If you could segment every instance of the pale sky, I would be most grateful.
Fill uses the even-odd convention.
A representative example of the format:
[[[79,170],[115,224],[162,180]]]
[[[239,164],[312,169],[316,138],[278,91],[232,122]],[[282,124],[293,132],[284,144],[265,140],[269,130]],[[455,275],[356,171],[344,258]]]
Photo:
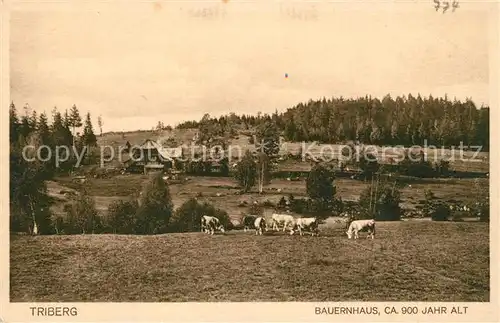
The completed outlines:
[[[95,129],[97,116],[101,114],[104,121],[104,131],[149,129],[159,121],[173,125],[183,120],[198,119],[207,112],[214,116],[230,112],[247,113],[282,111],[298,103],[322,97],[342,96],[346,97],[370,95],[380,97],[388,93],[395,96],[407,93],[440,96],[446,92],[452,98],[472,97],[478,106],[489,103],[489,80],[488,15],[486,11],[458,9],[453,13],[437,13],[428,1],[406,10],[390,10],[404,7],[399,4],[387,5],[383,11],[374,6],[369,10],[353,10],[348,5],[317,3],[314,8],[309,4],[290,4],[284,6],[312,17],[314,11],[317,19],[295,19],[276,3],[261,5],[249,3],[174,3],[164,4],[144,3],[133,8],[116,9],[111,6],[106,10],[38,11],[11,12],[11,96],[19,110],[26,103],[38,111],[50,112],[55,105],[62,111],[76,103],[82,113],[92,112]],[[196,11],[206,7],[217,13],[215,17],[196,17]]]

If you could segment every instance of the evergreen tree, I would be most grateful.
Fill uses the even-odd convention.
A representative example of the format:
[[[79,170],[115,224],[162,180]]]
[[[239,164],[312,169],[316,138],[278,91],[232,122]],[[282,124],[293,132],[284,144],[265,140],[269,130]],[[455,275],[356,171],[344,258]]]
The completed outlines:
[[[75,158],[72,147],[73,143],[73,137],[70,130],[59,112],[55,107],[52,111],[52,116],[53,122],[50,128],[51,130],[51,137],[50,141],[53,152],[58,147],[61,160],[66,160],[61,164],[56,166],[59,167],[58,171],[66,172],[71,170],[75,162]]]
[[[92,124],[91,119],[90,112],[88,112],[86,116],[84,128],[82,138],[83,143],[88,146],[95,146],[97,142],[97,139],[94,133]]]
[[[343,142],[346,138],[346,135],[344,129],[344,124],[341,122],[340,122],[336,130],[336,135],[337,139],[339,142]]]
[[[336,192],[336,188],[334,184],[334,178],[335,180],[334,172],[328,167],[322,164],[318,163],[314,165],[309,174],[306,183],[306,190],[308,195],[311,199],[319,201],[324,204],[330,204],[334,200]]]
[[[9,107],[9,125],[10,125],[9,129],[9,133],[10,143],[11,145],[17,142],[19,134],[19,121],[16,108],[14,102],[11,102],[10,106]]]
[[[71,129],[71,123],[69,114],[67,109],[66,109],[62,120],[63,126],[69,128],[67,129]]]
[[[50,129],[48,124],[48,120],[46,115],[44,111],[43,113],[40,114],[38,124],[38,133],[39,133],[42,144],[51,146],[51,134]]]
[[[398,133],[399,133],[399,129],[398,125],[396,121],[393,121],[391,127],[391,142],[392,144],[396,144],[399,142],[399,138]]]
[[[19,134],[19,135],[23,137],[26,141],[26,139],[34,129],[32,127],[31,129],[31,124],[30,119],[27,114],[28,113],[25,113],[21,118],[19,128],[18,126]],[[25,107],[25,112],[26,112],[26,108]]]
[[[74,105],[73,105],[70,111],[69,116],[67,120],[68,126],[72,127],[73,141],[73,146],[75,145],[76,129],[82,126],[82,121],[78,108]]]
[[[370,142],[373,144],[378,144],[380,143],[382,138],[382,134],[380,129],[378,126],[374,125],[373,124],[372,129],[370,136]]]
[[[33,111],[30,118],[28,119],[30,131],[34,131],[38,129],[38,116],[36,110],[33,110]]]
[[[72,138],[71,132],[68,128],[69,124],[65,122],[60,113],[55,107],[52,112],[53,114],[53,122],[51,127],[52,137],[52,141],[54,145],[64,146],[68,146],[72,145],[73,141],[73,136]]]

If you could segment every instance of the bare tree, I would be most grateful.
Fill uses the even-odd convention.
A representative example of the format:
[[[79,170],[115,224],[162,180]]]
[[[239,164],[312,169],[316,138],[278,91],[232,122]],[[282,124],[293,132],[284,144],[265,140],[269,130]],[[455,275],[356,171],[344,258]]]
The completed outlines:
[[[268,156],[268,155],[263,152],[262,152],[258,154],[257,167],[258,179],[258,183],[259,193],[262,194],[263,190],[263,186],[269,183],[270,181],[270,160]]]
[[[102,118],[99,114],[98,119],[98,126],[100,130],[100,135],[102,138],[102,131],[103,123]]]

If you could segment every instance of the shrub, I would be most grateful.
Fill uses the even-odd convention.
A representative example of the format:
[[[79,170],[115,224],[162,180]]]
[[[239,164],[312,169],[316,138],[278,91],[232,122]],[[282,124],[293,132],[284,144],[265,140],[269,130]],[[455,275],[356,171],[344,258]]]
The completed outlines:
[[[221,165],[220,171],[223,176],[228,176],[230,172],[229,161],[227,157],[225,158],[224,158],[220,161],[220,165]]]
[[[170,219],[169,227],[169,231],[176,232],[193,232],[201,230],[200,223],[203,212],[201,206],[195,198],[192,198],[185,202],[176,210],[174,214]]]
[[[109,229],[112,233],[125,234],[131,234],[135,233],[135,216],[139,207],[136,200],[125,201],[121,200],[119,201],[115,201],[111,203],[108,209],[108,214],[106,218],[106,224]]]
[[[10,232],[22,232],[31,233],[33,229],[33,217],[26,213],[21,212],[17,209],[11,207],[10,224]],[[54,234],[54,229],[53,224],[51,220],[51,212],[49,207],[41,207],[38,205],[34,212],[37,226],[38,234],[43,235]]]
[[[220,223],[224,226],[225,230],[231,230],[235,229],[233,224],[230,220],[230,218],[227,212],[221,209],[217,208],[216,209],[213,205],[207,204],[211,207],[206,211],[207,215],[212,214],[214,215],[211,215],[219,219]]]
[[[290,200],[290,210],[295,213],[307,215],[313,215],[319,218],[326,218],[332,215],[332,211],[335,207],[335,201],[325,201],[316,199],[304,198],[294,198]]]
[[[345,205],[341,197],[338,197],[340,198],[334,200],[333,207],[333,211],[338,214],[342,214],[340,213],[344,212]]]
[[[51,212],[49,204],[41,202],[38,206],[38,207],[35,213],[36,223],[37,221],[38,230],[39,234],[46,235],[55,233],[55,229],[51,219],[52,217],[52,212]]]
[[[400,192],[396,182],[392,181],[381,181],[379,176],[376,181],[369,186],[361,193],[359,201],[363,217],[368,218],[373,218],[379,221],[396,221],[400,220],[402,212],[400,205],[399,205],[401,201]]]
[[[310,199],[307,202],[307,208],[305,211],[306,214],[310,214],[315,216],[321,219],[325,219],[330,216],[332,215],[332,210],[334,209],[335,201],[336,200],[332,201],[314,200]]]
[[[243,158],[237,165],[234,171],[234,176],[240,186],[246,192],[250,190],[254,186],[256,182],[257,172],[257,166],[254,160],[253,156],[251,152],[247,150]]]
[[[282,210],[286,209],[287,205],[287,202],[284,196],[282,196],[276,206],[278,210]]]
[[[475,201],[476,199],[475,212],[479,217],[480,221],[485,222],[489,222],[490,215],[489,196],[489,182],[483,182],[482,184],[480,180],[475,180],[474,183]]]
[[[334,182],[335,177],[332,169],[324,165],[317,163],[319,164],[314,165],[309,174],[306,183],[306,188],[308,196],[312,199],[317,200],[321,200],[323,204],[330,202],[334,199],[336,192],[336,188]]]
[[[205,171],[203,162],[200,160],[196,161],[190,161],[185,163],[187,164],[184,165],[186,173],[188,174],[192,174],[199,175],[203,174],[204,172]],[[195,154],[195,158],[201,158],[196,154]]]
[[[169,231],[174,232],[196,232],[201,230],[201,217],[204,215],[217,217],[226,230],[232,230],[233,226],[226,211],[216,208],[211,204],[207,202],[203,203],[199,203],[197,199],[191,198],[180,206],[176,211],[170,220]]]
[[[435,169],[431,163],[425,159],[423,152],[418,153],[421,156],[416,156],[418,155],[407,151],[403,160],[399,162],[398,166],[400,173],[405,175],[423,178],[428,177],[432,177],[436,175]]]
[[[431,216],[432,213],[436,205],[436,198],[434,194],[431,190],[426,189],[424,192],[425,199],[424,200],[423,207],[422,211],[423,211],[424,216]]]
[[[378,221],[398,221],[401,219],[402,211],[399,205],[391,204],[383,204],[378,207],[377,213],[374,218]]]
[[[15,232],[34,233],[34,226],[36,223],[37,234],[45,235],[53,233],[53,227],[51,221],[51,215],[50,206],[54,201],[46,194],[47,190],[43,180],[36,177],[41,175],[34,175],[30,169],[26,169],[24,175],[15,175],[22,177],[16,182],[11,182],[10,217],[10,228],[11,232]],[[35,181],[42,181],[41,184]]]
[[[490,210],[489,201],[487,201],[483,203],[480,203],[479,208],[478,214],[481,222],[489,222],[490,218]]]
[[[148,184],[144,189],[142,193],[139,207],[136,214],[136,233],[141,234],[157,234],[167,232],[170,218],[173,212],[173,205],[168,186],[162,179],[161,173],[157,173],[152,175]]]
[[[267,199],[266,200],[262,202],[262,206],[267,207],[275,207],[275,204],[271,201]]]
[[[61,216],[56,216],[53,222],[54,229],[56,234],[64,234],[65,232],[65,225],[66,225],[63,217]]]
[[[95,202],[93,198],[87,194],[86,190],[82,190],[73,203],[66,204],[63,209],[66,213],[66,221],[63,226],[64,233],[69,234],[101,233],[103,228],[102,223],[95,206]]]
[[[447,221],[451,214],[450,208],[441,203],[439,203],[435,205],[435,206],[431,211],[431,219],[434,221]]]
[[[308,204],[307,199],[299,198],[294,198],[290,200],[290,210],[295,213],[302,214],[307,212],[308,208]]]
[[[375,173],[379,170],[379,164],[377,159],[375,155],[370,153],[368,153],[364,150],[363,150],[361,151],[360,151],[357,157],[357,165],[362,171],[362,173],[365,179],[366,178],[371,179]]]
[[[466,215],[463,212],[455,210],[455,212],[451,211],[448,205],[438,200],[437,198],[431,190],[424,190],[425,198],[423,207],[422,212],[424,216],[430,216],[433,221],[446,221],[450,220],[457,221],[461,221],[462,217]]]
[[[445,177],[449,175],[450,167],[450,162],[447,160],[442,159],[440,160],[434,164],[434,169],[436,173],[437,174],[441,176]]]

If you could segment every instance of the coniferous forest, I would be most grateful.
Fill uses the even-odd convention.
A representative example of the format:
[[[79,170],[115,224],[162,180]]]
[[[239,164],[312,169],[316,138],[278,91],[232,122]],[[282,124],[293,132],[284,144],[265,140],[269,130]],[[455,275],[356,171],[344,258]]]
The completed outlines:
[[[206,115],[200,122],[188,121],[178,125],[178,128],[188,128],[199,127],[210,121],[212,127],[216,129],[215,134],[220,135],[234,131],[234,125],[239,124],[248,130],[268,121],[273,121],[288,141],[317,141],[325,143],[338,143],[350,141],[358,141],[366,144],[389,145],[423,145],[425,139],[428,145],[434,145],[439,147],[460,146],[461,141],[466,146],[483,146],[482,151],[489,151],[489,107],[478,107],[469,99],[463,101],[440,98],[416,96],[410,95],[393,98],[389,95],[380,100],[376,98],[366,97],[351,99],[338,98],[311,100],[306,103],[300,103],[282,113],[247,115],[232,114],[211,119]]]

